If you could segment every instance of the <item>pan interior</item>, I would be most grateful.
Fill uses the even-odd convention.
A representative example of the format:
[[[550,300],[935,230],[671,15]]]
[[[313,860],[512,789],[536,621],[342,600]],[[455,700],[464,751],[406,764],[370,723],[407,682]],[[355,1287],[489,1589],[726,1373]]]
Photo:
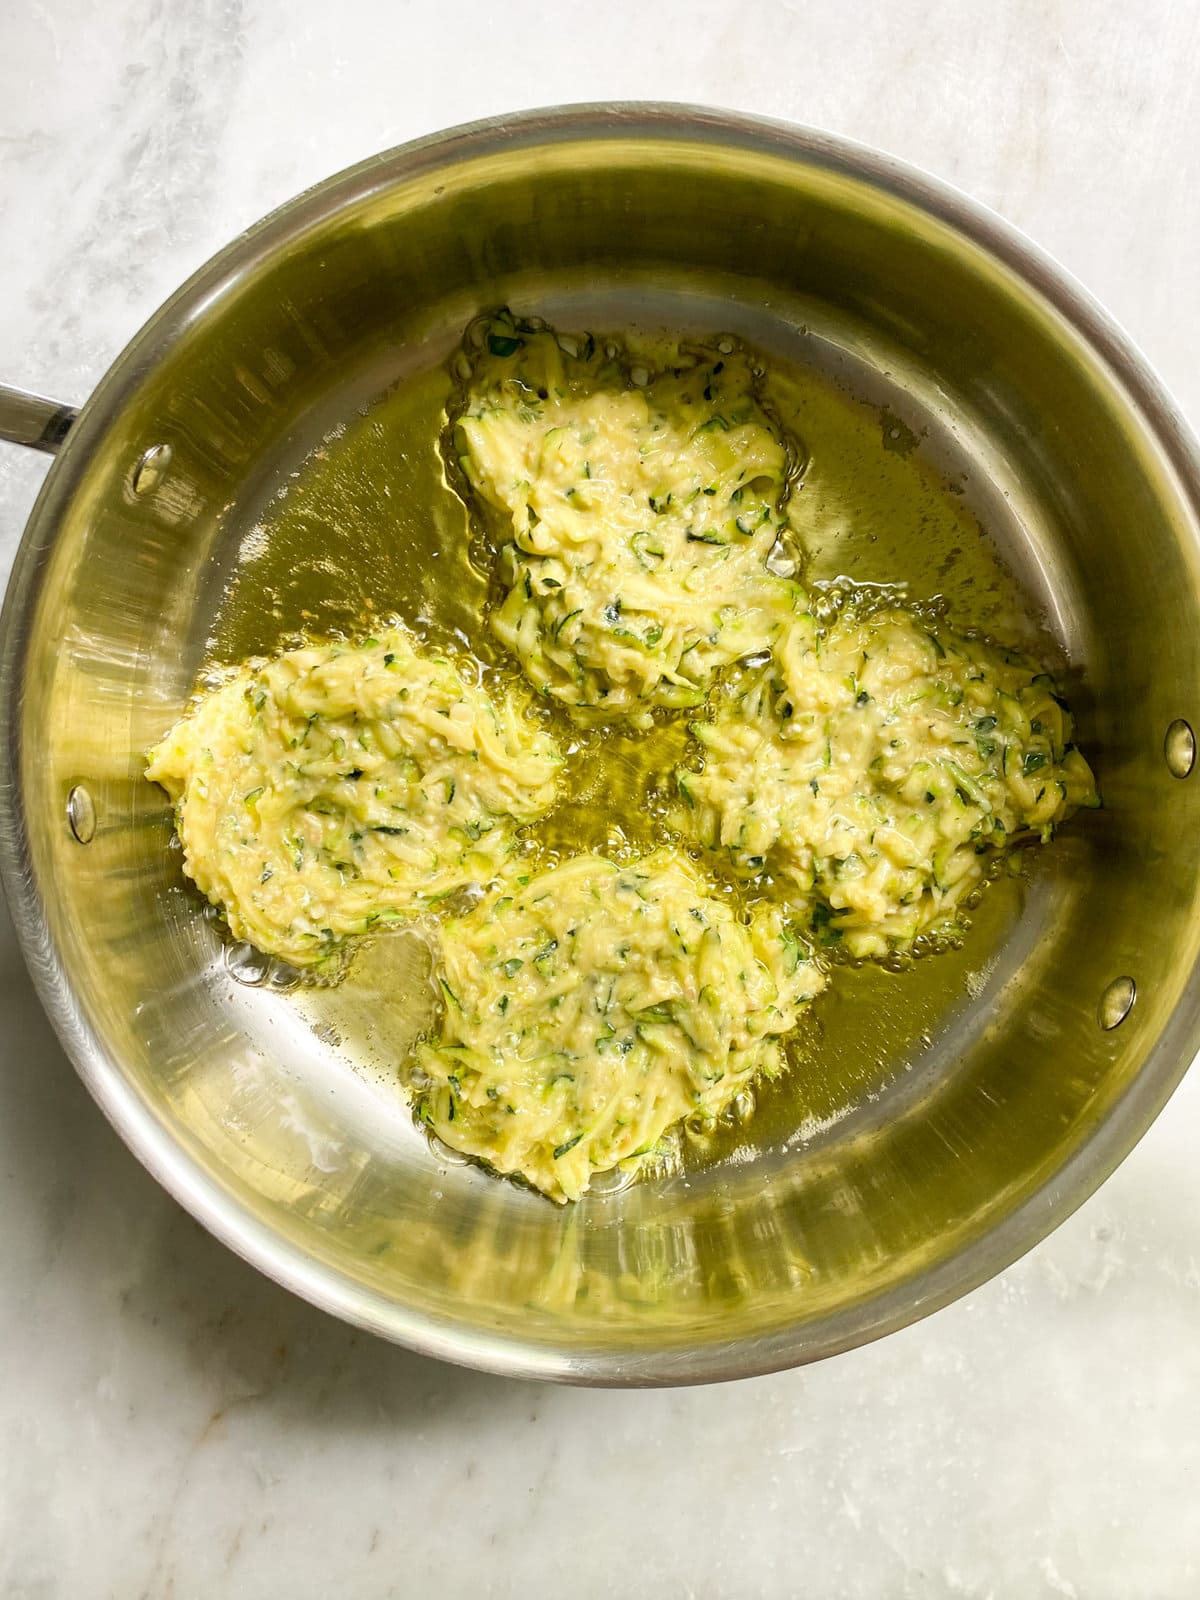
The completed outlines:
[[[1195,714],[1200,599],[1195,520],[1153,432],[1104,361],[1038,291],[976,241],[858,173],[747,141],[691,142],[650,132],[462,152],[312,199],[282,249],[271,234],[164,314],[158,360],[109,381],[63,461],[53,513],[58,531],[29,635],[19,777],[31,858],[60,965],[120,1081],[205,1183],[282,1249],[315,1264],[338,1308],[388,1332],[484,1362],[595,1377],[690,1377],[778,1364],[857,1340],[984,1274],[1021,1246],[1014,1219],[1053,1183],[1127,1094],[1184,995],[1197,947],[1196,788],[1168,772],[1161,745],[1171,719]],[[767,359],[782,411],[811,457],[797,501],[815,578],[907,584],[914,597],[942,594],[956,623],[1055,648],[1106,804],[988,890],[963,948],[900,973],[843,971],[802,1029],[792,1073],[763,1093],[749,1125],[688,1151],[680,1169],[564,1209],[430,1149],[395,1089],[395,1062],[432,1013],[426,961],[418,941],[395,934],[364,950],[340,988],[284,991],[246,984],[181,873],[162,794],[140,780],[140,753],[166,728],[204,667],[387,615],[480,642],[486,579],[471,559],[465,508],[445,481],[437,443],[451,391],[447,362],[469,318],[502,300],[568,328],[657,327],[741,336]],[[591,756],[594,800],[568,819],[580,846],[600,846],[615,818],[636,829],[637,754],[617,739]],[[1105,986],[1126,974],[1139,986],[1133,1013],[1112,1032],[1096,1022]],[[82,782],[97,805],[97,836],[81,847],[66,828],[66,795]],[[138,495],[133,474],[143,451],[162,442],[173,455],[160,487]]]
[[[670,289],[660,281],[601,292],[542,281],[514,298],[518,311],[548,315],[564,330],[666,329],[713,341],[734,332],[763,358],[767,401],[797,439],[805,464],[793,511],[808,550],[811,581],[901,585],[915,598],[943,597],[955,622],[1064,656],[1056,595],[1019,514],[975,468],[974,457],[914,371],[907,381],[858,349],[818,304],[795,307],[788,317],[723,297]],[[227,519],[199,614],[197,675],[286,645],[306,633],[363,632],[395,613],[424,635],[468,647],[491,666],[507,664],[486,627],[489,553],[445,470],[441,442],[456,397],[451,368],[460,327],[450,326],[413,356],[398,350],[319,402]],[[835,984],[802,1027],[789,1077],[760,1091],[752,1128],[734,1124],[683,1146],[683,1164],[695,1182],[716,1163],[771,1159],[845,1135],[844,1122],[893,1114],[904,1074],[946,1071],[945,1033],[974,1027],[999,980],[1004,949],[1031,943],[1050,906],[1036,853],[1024,854],[1020,878],[1002,877],[986,894],[965,947],[898,975],[872,964],[838,970]],[[422,940],[393,936],[374,941],[337,987],[304,987],[284,997],[265,985],[241,1002],[250,1027],[310,1025],[320,1048],[383,1089],[382,1114],[408,1127],[408,1110],[397,1094],[397,1066],[414,1038],[437,1017]],[[560,849],[604,849],[614,838],[651,849],[661,836],[644,803],[645,784],[669,769],[686,744],[686,717],[648,737],[612,734],[576,758],[572,802],[547,827]],[[566,744],[574,732],[564,717],[557,730]]]

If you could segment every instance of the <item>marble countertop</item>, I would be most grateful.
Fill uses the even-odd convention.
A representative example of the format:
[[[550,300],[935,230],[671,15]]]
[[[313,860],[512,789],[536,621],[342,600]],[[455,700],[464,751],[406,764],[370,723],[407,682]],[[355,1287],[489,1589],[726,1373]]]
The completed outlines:
[[[1120,1173],[1047,1243],[967,1300],[878,1345],[807,1370],[710,1390],[610,1393],[539,1388],[442,1367],[345,1328],[265,1281],[206,1235],[151,1181],[103,1122],[52,1039],[4,918],[0,954],[0,1595],[18,1597],[364,1596],[606,1594],[839,1597],[1190,1597],[1200,1593],[1200,1085],[1195,1071]],[[877,144],[960,184],[1035,236],[1108,303],[1200,425],[1199,9],[1169,0],[1021,0],[902,7],[860,0],[670,0],[550,9],[531,0],[440,7],[403,0],[34,0],[0,10],[0,378],[78,401],[159,300],[228,237],[298,189],[370,152],[454,122],[556,100],[649,97],[718,103],[822,126]],[[6,571],[46,464],[0,446],[0,571]]]

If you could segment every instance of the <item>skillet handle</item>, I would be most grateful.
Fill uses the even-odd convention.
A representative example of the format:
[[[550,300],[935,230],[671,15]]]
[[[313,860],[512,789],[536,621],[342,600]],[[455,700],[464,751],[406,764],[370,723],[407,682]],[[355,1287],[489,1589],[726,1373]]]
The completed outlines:
[[[57,453],[78,414],[77,408],[0,384],[0,440],[24,446],[51,454]]]

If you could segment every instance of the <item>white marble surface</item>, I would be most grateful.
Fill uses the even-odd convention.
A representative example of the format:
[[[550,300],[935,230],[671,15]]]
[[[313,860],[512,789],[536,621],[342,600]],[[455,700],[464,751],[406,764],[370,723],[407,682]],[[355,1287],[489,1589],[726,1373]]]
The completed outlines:
[[[146,1176],[103,1123],[50,1038],[4,921],[0,957],[0,1594],[13,1597],[386,1596],[521,1594],[861,1597],[1193,1597],[1200,1591],[1200,1075],[1194,1072],[1139,1150],[1081,1213],[1004,1277],[919,1327],[818,1368],[721,1389],[617,1394],[540,1389],[443,1368],[349,1331],[271,1286],[209,1239]],[[558,99],[653,97],[715,102],[819,124],[878,144],[960,183],[1036,236],[1098,293],[1148,352],[1194,423],[1200,422],[1199,7],[1174,0],[871,4],[856,0],[609,0],[602,6],[391,0],[5,0],[0,12],[0,376],[79,399],[158,301],[232,233],[302,186],[376,149],[444,124]],[[0,446],[0,563],[6,568],[44,468]]]

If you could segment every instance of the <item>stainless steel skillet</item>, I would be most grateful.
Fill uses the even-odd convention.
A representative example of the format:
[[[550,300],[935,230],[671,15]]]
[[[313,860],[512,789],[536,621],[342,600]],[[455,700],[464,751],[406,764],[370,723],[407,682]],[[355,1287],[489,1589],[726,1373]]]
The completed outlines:
[[[369,161],[292,202],[222,252],[149,321],[80,411],[3,398],[0,425],[9,437],[58,452],[24,537],[3,614],[0,702],[4,881],[31,971],[62,1040],[100,1105],[147,1167],[216,1234],[279,1281],[339,1315],[427,1352],[502,1372],[596,1383],[680,1383],[746,1375],[819,1358],[895,1329],[971,1288],[1041,1238],[1108,1175],[1160,1109],[1200,1044],[1198,792],[1191,733],[1200,689],[1200,525],[1196,447],[1140,357],[1082,291],[1013,231],[954,192],[879,155],[814,133],[687,108],[634,106],[540,112],[447,133]],[[1077,669],[1073,694],[1107,806],[1048,853],[998,941],[915,1038],[882,1019],[883,1092],[803,1145],[756,1121],[740,1158],[561,1210],[466,1167],[436,1163],[393,1100],[307,1024],[293,997],[237,983],[213,928],[181,885],[161,796],[142,781],[140,753],[179,709],[255,522],[320,441],[382,396],[424,395],[471,315],[499,301],[727,326],[792,361],[824,360],[903,417],[933,461],[966,475],[967,493]],[[377,584],[423,594],[440,581],[413,522],[392,538]],[[402,1029],[407,991],[394,972],[375,1000]]]

